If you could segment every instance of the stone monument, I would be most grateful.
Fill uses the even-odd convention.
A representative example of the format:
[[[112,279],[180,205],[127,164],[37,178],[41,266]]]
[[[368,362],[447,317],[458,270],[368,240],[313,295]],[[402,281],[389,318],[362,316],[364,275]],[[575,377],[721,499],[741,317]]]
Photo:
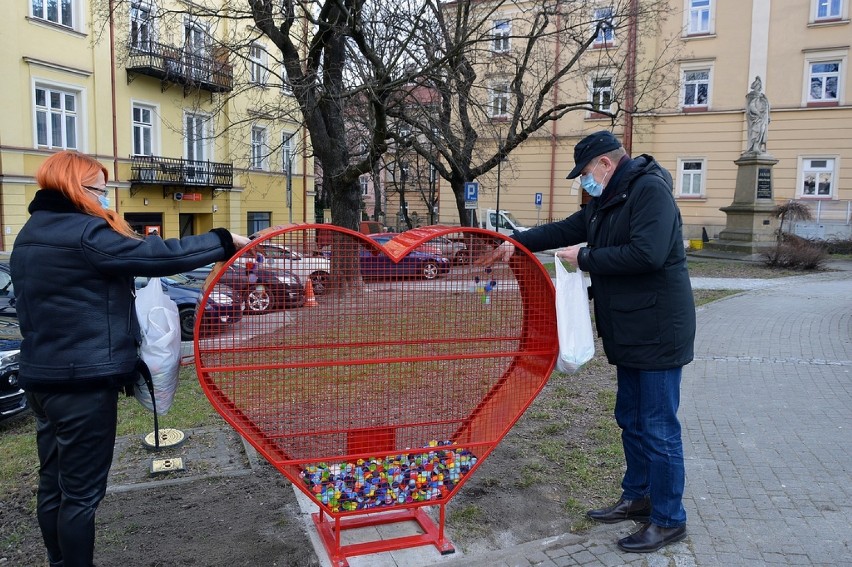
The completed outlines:
[[[762,89],[762,81],[758,75],[754,80],[746,96],[747,148],[735,162],[738,167],[734,197],[731,205],[720,209],[727,214],[726,228],[720,232],[719,238],[706,244],[705,249],[749,255],[757,254],[775,245],[775,227],[770,213],[774,207],[772,168],[779,161],[766,152],[767,133],[770,117],[770,104]]]

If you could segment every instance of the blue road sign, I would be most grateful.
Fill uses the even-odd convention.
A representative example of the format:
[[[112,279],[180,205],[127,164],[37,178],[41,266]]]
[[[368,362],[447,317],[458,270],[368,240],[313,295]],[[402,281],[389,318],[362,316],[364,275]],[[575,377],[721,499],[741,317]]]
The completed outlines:
[[[542,206],[543,197],[542,193],[538,192],[540,193],[535,193],[535,206],[539,206],[538,207]]]
[[[465,194],[465,201],[470,202],[478,202],[478,190],[479,184],[475,181],[472,182],[465,182],[464,186]]]

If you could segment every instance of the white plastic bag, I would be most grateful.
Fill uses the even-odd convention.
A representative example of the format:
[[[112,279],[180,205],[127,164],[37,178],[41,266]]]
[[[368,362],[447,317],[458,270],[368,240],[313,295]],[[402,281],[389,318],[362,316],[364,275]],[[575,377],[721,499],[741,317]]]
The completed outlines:
[[[555,255],[556,285],[556,310],[558,335],[560,351],[556,367],[560,372],[569,373],[575,372],[584,364],[593,358],[595,348],[590,315],[588,296],[582,271],[568,272],[559,257]]]
[[[147,409],[161,415],[165,415],[172,405],[177,387],[181,354],[181,339],[179,315],[177,305],[164,292],[159,278],[150,278],[148,284],[137,291],[135,302],[136,310],[142,333],[141,358],[150,371],[153,384],[155,407],[145,379],[140,376],[134,387],[134,396]]]

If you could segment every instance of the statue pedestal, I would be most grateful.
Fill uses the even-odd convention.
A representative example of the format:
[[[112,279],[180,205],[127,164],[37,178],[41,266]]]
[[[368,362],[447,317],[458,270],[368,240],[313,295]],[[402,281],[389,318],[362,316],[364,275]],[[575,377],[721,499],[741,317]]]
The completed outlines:
[[[735,161],[738,167],[734,198],[731,205],[720,209],[727,214],[726,228],[720,232],[719,238],[704,245],[705,249],[736,253],[747,256],[757,254],[774,247],[776,239],[776,224],[770,214],[775,205],[772,195],[772,167],[779,161],[768,154],[745,153]]]

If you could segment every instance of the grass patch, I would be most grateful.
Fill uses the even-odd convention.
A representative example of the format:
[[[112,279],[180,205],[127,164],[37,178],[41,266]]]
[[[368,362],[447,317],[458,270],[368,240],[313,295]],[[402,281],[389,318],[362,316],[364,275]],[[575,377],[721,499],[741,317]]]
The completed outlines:
[[[0,497],[20,490],[21,484],[31,482],[35,486],[38,472],[38,459],[35,440],[36,432],[35,418],[30,414],[25,414],[0,425],[0,452],[4,457],[0,461]],[[173,428],[182,430],[200,427],[224,425],[224,421],[213,408],[202,391],[197,379],[194,365],[181,368],[180,384],[177,390],[174,403],[168,414],[159,418],[160,428]],[[153,431],[153,414],[144,408],[134,399],[123,396],[119,398],[117,436],[135,435],[142,436]]]

